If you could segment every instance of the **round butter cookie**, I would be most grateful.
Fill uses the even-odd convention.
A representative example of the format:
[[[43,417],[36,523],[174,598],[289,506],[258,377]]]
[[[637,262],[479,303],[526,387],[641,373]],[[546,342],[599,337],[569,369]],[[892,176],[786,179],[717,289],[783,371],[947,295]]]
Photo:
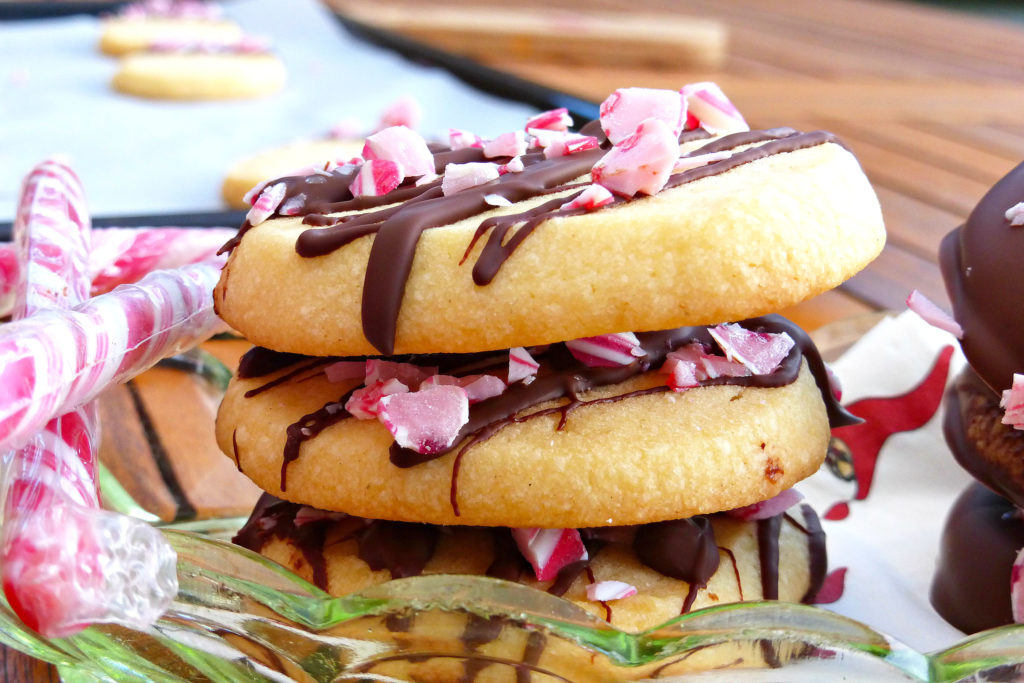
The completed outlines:
[[[261,182],[273,179],[307,166],[321,164],[327,161],[344,161],[360,154],[363,144],[362,139],[322,139],[300,141],[260,152],[235,162],[228,170],[222,184],[222,196],[229,206],[236,209],[247,209],[250,205],[245,199],[246,194]]]
[[[99,47],[103,53],[114,56],[121,56],[145,49],[154,44],[192,42],[212,42],[225,43],[237,41],[243,37],[243,29],[231,20],[184,17],[151,17],[112,17],[103,21]]]
[[[781,309],[838,285],[874,259],[884,244],[884,229],[877,200],[855,157],[828,133],[777,129],[733,134],[684,146],[684,154],[713,161],[669,176],[665,187],[652,196],[617,197],[597,207],[579,197],[594,165],[608,152],[601,147],[551,159],[534,151],[520,156],[526,168],[460,191],[446,192],[444,180],[415,184],[410,179],[386,195],[353,197],[349,188],[358,169],[348,166],[314,176],[285,178],[263,190],[296,217],[252,218],[244,224],[215,293],[216,309],[229,324],[259,346],[312,355],[339,355],[478,351],[547,343],[626,330],[651,330],[740,319]],[[436,171],[486,161],[479,149],[434,153]],[[562,206],[575,198],[585,204],[580,209]]]
[[[283,63],[274,54],[255,52],[237,53],[229,52],[193,52],[177,50],[137,52],[122,58],[120,66],[112,81],[113,88],[122,93],[154,99],[189,100],[215,100],[259,97],[275,93],[284,86],[286,75]]]
[[[431,574],[487,576],[518,582],[565,598],[621,630],[634,632],[653,628],[681,614],[717,604],[766,599],[811,602],[821,587],[827,566],[824,532],[811,506],[799,505],[767,519],[747,521],[719,514],[638,526],[579,530],[585,556],[551,572],[555,578],[542,581],[518,547],[515,534],[506,528],[482,528],[391,522],[326,513],[265,495],[234,541],[280,563],[334,595],[346,595],[392,579]],[[636,594],[614,599],[589,599],[587,585],[616,580],[634,588]],[[575,536],[575,529],[560,532]]]
[[[469,405],[461,423],[441,442],[433,433],[416,442],[418,426],[385,408],[362,401],[386,383],[357,380],[329,380],[337,365],[330,359],[297,359],[286,354],[273,355],[286,368],[254,374],[244,370],[230,385],[217,415],[217,438],[221,448],[260,488],[276,496],[320,508],[374,518],[442,524],[532,527],[586,527],[645,523],[737,508],[769,498],[818,470],[827,448],[830,422],[844,424],[849,418],[834,400],[823,363],[799,329],[786,322],[796,343],[777,367],[766,374],[698,379],[683,391],[672,391],[675,375],[664,374],[671,352],[711,341],[705,327],[637,335],[644,354],[623,366],[591,368],[575,359],[562,344],[532,350],[539,368],[532,382],[512,381],[502,392]],[[442,377],[491,378],[503,383],[510,357],[426,357],[416,360]],[[426,409],[425,423],[446,423],[449,417]],[[763,324],[745,323],[757,331],[782,329],[766,319]],[[430,380],[405,396],[422,396]]]

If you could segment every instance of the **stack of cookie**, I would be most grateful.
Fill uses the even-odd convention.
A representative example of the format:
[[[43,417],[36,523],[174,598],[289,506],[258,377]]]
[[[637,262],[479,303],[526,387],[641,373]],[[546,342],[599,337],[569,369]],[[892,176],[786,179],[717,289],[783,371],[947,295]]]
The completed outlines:
[[[973,210],[965,224],[949,233],[942,242],[940,256],[943,276],[953,305],[955,322],[960,328],[961,346],[969,363],[951,384],[944,401],[944,435],[956,460],[978,481],[965,490],[951,510],[943,536],[938,568],[932,587],[932,602],[942,616],[959,629],[971,633],[1024,619],[1024,576],[1013,564],[1024,565],[1024,521],[1024,416],[1021,411],[1024,398],[1024,290],[1018,278],[1019,264],[1024,255],[1024,163],[998,182]]]
[[[620,89],[603,104],[601,119],[572,134],[564,111],[544,112],[519,130],[485,141],[457,131],[450,148],[432,151],[409,129],[389,128],[366,139],[365,162],[267,182],[236,239],[214,297],[221,316],[258,346],[246,354],[219,411],[217,430],[221,449],[267,493],[237,541],[283,563],[337,595],[395,578],[430,573],[493,575],[557,593],[625,630],[646,629],[695,608],[742,599],[812,600],[825,574],[824,538],[813,511],[790,488],[822,464],[832,426],[852,420],[836,403],[825,366],[807,336],[796,325],[769,313],[836,286],[876,257],[885,239],[878,203],[854,156],[831,134],[780,129],[751,131],[714,84],[697,84],[678,91]]]

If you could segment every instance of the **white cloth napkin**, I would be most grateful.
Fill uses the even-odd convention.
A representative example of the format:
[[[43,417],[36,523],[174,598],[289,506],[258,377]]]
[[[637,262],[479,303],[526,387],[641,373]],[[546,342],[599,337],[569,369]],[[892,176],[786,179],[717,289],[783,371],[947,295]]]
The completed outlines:
[[[932,609],[928,597],[942,530],[950,506],[972,479],[954,460],[941,436],[941,407],[922,429],[892,434],[881,448],[869,493],[864,500],[854,501],[855,483],[842,481],[825,468],[797,487],[822,516],[838,501],[849,501],[849,516],[839,521],[822,520],[827,533],[830,570],[846,566],[845,590],[841,599],[827,608],[865,623],[921,651],[929,652],[949,647],[965,636],[948,624]],[[869,397],[897,397],[917,387],[932,369],[943,347],[955,347],[946,382],[953,378],[965,362],[953,337],[924,323],[916,314],[908,312],[884,319],[832,365],[843,385],[843,403],[849,405]],[[899,402],[891,403],[892,410],[899,410]]]
[[[376,124],[381,109],[400,96],[412,95],[422,105],[424,116],[420,131],[426,136],[447,136],[448,127],[462,128],[487,137],[521,127],[533,109],[476,92],[442,70],[423,67],[351,37],[317,0],[237,0],[225,5],[227,13],[249,33],[268,38],[288,69],[288,83],[282,92],[260,99],[217,102],[177,102],[140,99],[114,92],[108,85],[117,68],[117,60],[98,53],[99,20],[91,16],[0,23],[0,221],[12,220],[22,177],[45,156],[66,153],[83,181],[92,214],[98,216],[180,213],[223,209],[219,189],[225,171],[236,159],[298,139],[323,136],[336,122],[352,116],[368,128]]]

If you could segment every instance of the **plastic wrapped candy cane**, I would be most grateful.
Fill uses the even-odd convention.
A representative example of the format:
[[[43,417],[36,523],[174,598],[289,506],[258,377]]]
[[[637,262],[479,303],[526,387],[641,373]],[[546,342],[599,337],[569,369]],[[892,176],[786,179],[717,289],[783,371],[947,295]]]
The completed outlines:
[[[95,472],[99,425],[95,403],[88,403],[50,421],[22,447],[6,456],[3,496],[5,517],[1,547],[4,593],[15,612],[30,627],[49,637],[67,636],[95,621],[113,621],[141,627],[156,619],[176,593],[175,555],[158,531],[139,521],[99,509]],[[23,279],[14,313],[17,319],[57,310],[86,301],[90,279],[86,267],[90,229],[78,180],[65,164],[52,159],[37,166],[26,180],[15,224]]]
[[[175,268],[216,258],[216,253],[224,243],[237,233],[235,228],[196,228],[162,227],[132,228],[109,227],[91,230],[91,248],[88,258],[88,269],[92,284],[91,293],[95,295],[107,292],[121,284],[134,282],[154,270]],[[13,243],[0,243],[0,316],[10,316],[14,307],[14,294],[21,277],[17,249]]]

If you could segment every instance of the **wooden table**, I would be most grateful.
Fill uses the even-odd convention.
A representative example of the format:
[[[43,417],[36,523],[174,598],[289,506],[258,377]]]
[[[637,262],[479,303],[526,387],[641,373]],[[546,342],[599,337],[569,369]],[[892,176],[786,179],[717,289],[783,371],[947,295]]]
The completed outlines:
[[[729,31],[726,61],[719,68],[599,64],[567,64],[529,58],[529,50],[483,55],[483,62],[595,102],[621,86],[671,87],[699,80],[717,80],[755,128],[785,125],[803,129],[826,128],[841,135],[859,157],[880,198],[889,230],[889,242],[879,259],[845,285],[785,312],[807,328],[883,309],[901,309],[907,293],[915,287],[943,305],[947,300],[935,262],[939,238],[962,221],[987,188],[1024,158],[1024,24],[1017,26],[918,5],[866,0],[741,0],[725,3],[709,0],[599,1],[590,5],[608,11],[638,10],[668,16],[684,14],[719,19]],[[147,480],[160,482],[153,494],[165,519],[181,513],[182,505],[208,511],[211,500],[200,484],[187,480],[197,462],[178,463],[173,452],[161,462],[141,460],[140,471],[171,467],[171,476],[152,474]],[[173,389],[173,376],[149,376],[107,398],[107,412],[145,411],[150,396]],[[0,674],[9,682],[57,680],[55,669],[4,647],[0,648]],[[227,461],[214,451],[211,431],[194,442],[164,445],[221,466]],[[106,449],[145,448],[145,434],[127,434]],[[531,0],[525,7],[573,8],[571,0]],[[243,505],[256,492],[241,485],[232,504]],[[450,0],[470,7],[471,0]],[[236,351],[219,349],[228,358]]]

